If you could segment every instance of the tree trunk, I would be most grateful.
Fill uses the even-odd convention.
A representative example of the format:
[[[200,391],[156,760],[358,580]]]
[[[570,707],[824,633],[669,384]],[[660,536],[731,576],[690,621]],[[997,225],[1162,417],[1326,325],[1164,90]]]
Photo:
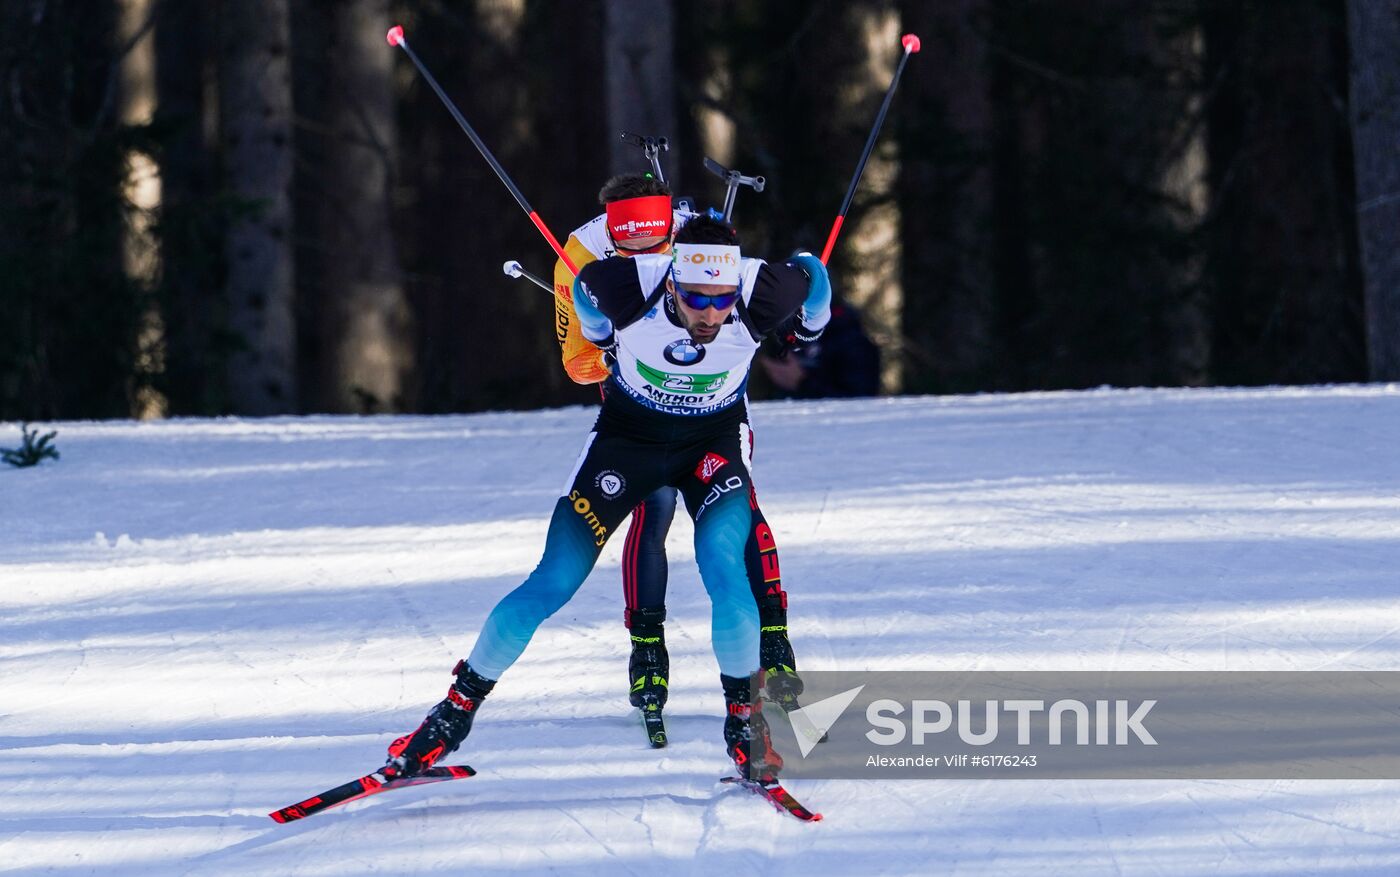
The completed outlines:
[[[1158,42],[1153,51],[1167,71],[1167,89],[1186,98],[1169,103],[1168,114],[1155,120],[1168,139],[1160,189],[1171,206],[1165,220],[1182,233],[1184,241],[1194,238],[1206,220],[1210,194],[1208,183],[1209,169],[1203,93],[1200,86],[1205,77],[1205,36],[1198,18],[1193,16],[1173,29],[1176,33]],[[1205,285],[1206,248],[1193,245],[1179,248],[1161,264],[1165,272],[1175,277],[1171,293],[1162,299],[1167,345],[1161,352],[1165,360],[1158,372],[1174,385],[1201,386],[1209,382],[1210,341],[1211,333]]]
[[[903,336],[904,291],[900,271],[904,245],[901,210],[896,194],[900,165],[899,146],[893,131],[883,129],[864,169],[837,251],[844,254],[853,270],[846,274],[844,295],[863,312],[865,328],[875,342],[886,351],[900,349]],[[898,14],[888,2],[875,2],[847,9],[865,57],[850,88],[839,91],[838,102],[846,104],[843,114],[854,122],[851,131],[864,131],[855,150],[850,155],[850,173],[854,172],[861,150],[902,54]],[[894,394],[903,391],[904,359],[887,355],[881,362],[881,391]]]
[[[553,298],[525,282],[508,278],[499,269],[505,260],[514,258],[536,273],[547,274],[555,258],[534,226],[411,66],[400,62],[407,86],[401,133],[405,156],[400,170],[416,197],[400,217],[406,231],[401,240],[420,328],[418,350],[422,408],[433,411],[536,407],[553,401],[569,382],[559,364],[553,326]],[[535,59],[570,58],[579,47],[559,46],[560,26],[572,22],[571,38],[601,46],[601,33],[587,36],[601,18],[601,7],[587,9],[581,4],[528,4],[523,0],[476,0],[468,11],[435,5],[410,22],[409,39],[461,110],[552,231],[560,237],[599,210],[587,193],[597,191],[606,163],[595,128],[577,124],[580,111],[600,115],[599,51],[590,66],[572,66],[563,78]],[[583,194],[560,183],[560,167],[574,167],[570,185],[587,182]],[[597,400],[597,388],[578,390],[579,401]]]
[[[302,397],[310,410],[345,413],[407,410],[413,405],[408,393],[413,363],[411,316],[402,284],[390,204],[397,154],[397,131],[392,73],[395,55],[383,41],[390,20],[388,0],[325,0],[299,7],[296,20],[299,117],[309,122],[298,134],[298,263],[298,324],[303,343]],[[308,90],[303,83],[315,83],[308,102],[299,100]]]
[[[1201,258],[1196,238],[1203,198],[1199,111],[1192,114],[1199,84],[1199,44],[1190,16],[1177,7],[1124,0],[1028,4],[994,1],[995,185],[996,321],[1003,358],[992,384],[1001,389],[1078,388],[1106,383],[1129,386],[1201,382],[1205,331],[1199,296]]]
[[[1351,117],[1356,184],[1357,217],[1365,298],[1369,375],[1373,381],[1400,381],[1400,135],[1400,4],[1391,0],[1350,0],[1348,5],[1351,46]]]
[[[126,150],[126,176],[123,186],[128,206],[123,231],[123,268],[131,285],[146,302],[135,342],[135,366],[129,393],[132,416],[142,419],[164,417],[168,412],[167,398],[154,386],[165,370],[166,348],[164,316],[153,301],[161,270],[161,255],[155,226],[162,202],[162,178],[154,157],[148,149],[130,148]],[[155,20],[156,0],[118,0],[118,32],[121,43],[129,48],[119,62],[120,91],[118,118],[123,127],[142,128],[153,123],[157,100]]]
[[[605,73],[607,88],[608,141],[609,169],[611,174],[646,170],[647,163],[641,150],[620,140],[619,133],[623,131],[642,136],[665,137],[671,141],[670,152],[662,154],[663,170],[670,180],[672,169],[680,166],[677,143],[673,65],[674,14],[671,0],[604,0]]]
[[[764,194],[748,200],[770,217],[769,240],[758,237],[751,251],[782,258],[796,245],[820,253],[902,52],[898,12],[890,0],[863,0],[837,6],[813,7],[804,20],[789,22],[760,9],[757,14],[771,22],[768,40],[797,63],[789,86],[780,67],[738,120],[739,143],[760,162],[744,172],[765,174],[770,183]],[[899,173],[898,121],[907,105],[898,94],[867,164],[829,262],[835,295],[860,309],[865,330],[884,351],[898,350],[902,333],[903,288],[900,273],[903,240],[896,186]],[[903,362],[899,356],[883,356],[880,389],[888,394],[901,391]],[[757,90],[739,66],[747,55],[737,51],[733,74],[737,91]]]
[[[924,50],[909,61],[896,101],[902,106],[896,118],[901,151],[910,158],[901,164],[899,190],[905,240],[903,272],[905,288],[903,354],[906,390],[918,392],[967,392],[983,389],[997,367],[992,307],[995,284],[991,246],[993,113],[990,57],[984,32],[989,0],[958,0],[936,3],[904,0],[903,29],[922,36]]]
[[[809,4],[778,16],[766,5],[727,0],[723,3],[676,5],[677,30],[686,40],[677,53],[678,89],[690,112],[679,133],[696,167],[700,152],[746,174],[766,177],[764,193],[740,192],[734,214],[746,254],[782,259],[798,248],[820,253],[901,53],[899,17],[891,0],[865,0],[844,4]],[[907,107],[897,96],[846,220],[830,265],[835,293],[863,310],[865,329],[884,349],[894,349],[902,330],[900,207],[894,193],[898,171],[898,124]],[[701,206],[719,202],[719,181],[706,174],[683,176],[687,194],[699,196]],[[882,376],[886,392],[898,389],[902,363],[888,356]]]
[[[230,413],[230,403],[226,378],[228,345],[219,343],[224,312],[221,300],[224,256],[226,209],[217,194],[223,190],[217,178],[218,120],[215,96],[218,71],[212,48],[217,9],[198,3],[163,3],[155,27],[157,93],[156,124],[162,135],[159,153],[161,184],[161,306],[165,329],[165,367],[160,385],[174,414],[209,416]]]
[[[1340,0],[1270,4],[1207,4],[1207,55],[1212,94],[1210,124],[1212,276],[1215,284],[1211,375],[1213,382],[1246,384],[1335,382],[1362,379],[1366,373],[1365,328],[1354,238],[1355,222],[1346,103],[1347,78],[1344,9]]]
[[[129,417],[133,352],[143,304],[123,265],[127,133],[118,120],[119,70],[123,50],[116,4],[110,3],[0,3],[0,254],[0,419]]]
[[[222,4],[220,95],[221,135],[229,191],[247,210],[232,224],[227,238],[229,328],[244,345],[230,360],[228,375],[233,410],[244,415],[271,415],[297,411],[291,189],[293,162],[288,0],[239,0]]]

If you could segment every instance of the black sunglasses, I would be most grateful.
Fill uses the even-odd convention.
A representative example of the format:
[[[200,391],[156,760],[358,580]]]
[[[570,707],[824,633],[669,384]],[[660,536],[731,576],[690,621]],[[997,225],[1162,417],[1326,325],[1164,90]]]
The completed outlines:
[[[702,294],[686,290],[677,284],[676,289],[678,294],[687,307],[697,310],[703,310],[711,306],[719,310],[724,310],[733,306],[741,295],[737,290],[733,292],[715,295]]]

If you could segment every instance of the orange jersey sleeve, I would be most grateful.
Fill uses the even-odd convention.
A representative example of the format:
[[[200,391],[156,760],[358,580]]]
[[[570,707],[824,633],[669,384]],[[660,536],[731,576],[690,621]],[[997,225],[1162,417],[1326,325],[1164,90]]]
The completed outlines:
[[[585,384],[597,383],[606,379],[609,373],[600,350],[584,338],[581,332],[572,302],[572,291],[574,276],[562,259],[556,261],[553,278],[555,298],[555,319],[556,339],[560,346],[563,365],[570,378],[576,383]],[[572,234],[565,245],[565,252],[578,268],[596,260],[595,256]]]

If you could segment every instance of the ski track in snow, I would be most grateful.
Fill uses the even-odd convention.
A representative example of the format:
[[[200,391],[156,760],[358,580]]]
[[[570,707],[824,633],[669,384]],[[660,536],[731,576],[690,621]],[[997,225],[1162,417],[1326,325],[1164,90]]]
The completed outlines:
[[[462,754],[478,777],[378,796],[285,827],[265,813],[362,774],[438,699],[489,608],[535,565],[553,501],[595,413],[579,408],[466,416],[57,423],[62,462],[0,475],[0,874],[83,875],[635,874],[1274,875],[1400,874],[1400,781],[794,781],[792,791],[827,819],[802,825],[750,793],[715,782],[727,770],[707,602],[694,568],[690,523],[680,514],[672,531],[668,642],[673,659],[668,749],[650,751],[626,699],[618,539],[577,597],[547,624],[489,701]],[[798,660],[808,669],[1400,670],[1400,454],[1400,386],[1348,386],[1257,390],[1147,390],[758,404],[758,492],[779,541]]]

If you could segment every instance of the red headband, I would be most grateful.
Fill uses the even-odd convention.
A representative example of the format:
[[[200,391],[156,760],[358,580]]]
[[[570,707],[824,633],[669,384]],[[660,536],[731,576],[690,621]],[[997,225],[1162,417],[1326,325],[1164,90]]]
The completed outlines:
[[[669,235],[671,229],[673,214],[670,195],[652,195],[625,199],[607,204],[606,209],[608,231],[613,241],[618,242]]]

